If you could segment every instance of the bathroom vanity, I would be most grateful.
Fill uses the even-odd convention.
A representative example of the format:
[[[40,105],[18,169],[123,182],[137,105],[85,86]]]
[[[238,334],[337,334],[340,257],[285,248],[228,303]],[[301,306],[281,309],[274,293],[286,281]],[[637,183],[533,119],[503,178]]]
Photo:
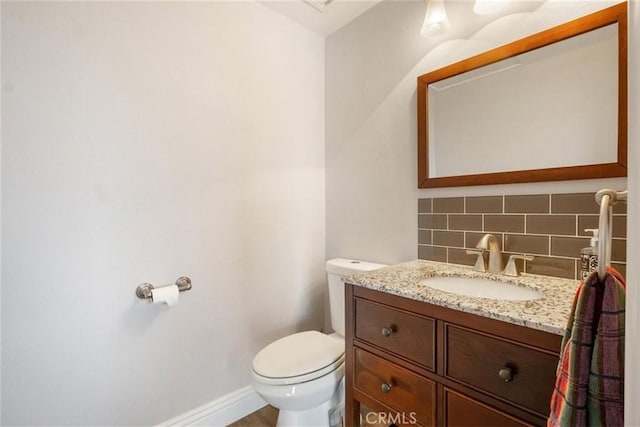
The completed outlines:
[[[360,404],[381,415],[368,420],[398,425],[459,426],[545,425],[555,378],[561,340],[578,282],[541,276],[523,276],[516,278],[476,272],[467,267],[424,261],[413,261],[346,278],[346,426],[360,426]],[[514,301],[480,298],[436,290],[424,285],[424,277],[479,277],[535,289],[542,297],[537,299]]]

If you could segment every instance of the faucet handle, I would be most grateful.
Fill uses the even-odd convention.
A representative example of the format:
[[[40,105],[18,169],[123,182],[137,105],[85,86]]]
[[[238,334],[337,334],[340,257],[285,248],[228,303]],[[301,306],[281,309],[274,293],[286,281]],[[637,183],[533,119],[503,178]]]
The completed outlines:
[[[520,274],[517,267],[516,262],[517,259],[520,259],[528,261],[532,261],[534,258],[533,256],[519,255],[511,255],[504,270],[503,274],[509,276],[519,276]]]
[[[469,249],[465,252],[470,255],[478,255],[476,262],[473,268],[478,271],[485,272],[487,271],[487,267],[486,260],[484,254],[485,251],[481,249]]]

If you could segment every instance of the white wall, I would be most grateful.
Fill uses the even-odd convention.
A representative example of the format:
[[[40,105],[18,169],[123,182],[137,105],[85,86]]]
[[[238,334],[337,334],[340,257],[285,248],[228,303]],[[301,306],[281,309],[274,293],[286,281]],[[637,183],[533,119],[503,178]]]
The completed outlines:
[[[324,39],[254,2],[100,2],[2,3],[2,247],[2,425],[144,425],[158,423],[249,384],[251,357],[267,342],[295,330],[322,326],[324,283]],[[146,281],[159,285],[171,283],[180,275],[190,275],[194,285],[175,308],[151,305],[134,297],[135,286]]]
[[[629,36],[628,40],[629,70],[628,76],[629,80],[629,138],[628,217],[634,220],[628,221],[627,238],[627,266],[626,349],[625,360],[633,362],[625,364],[625,424],[629,426],[640,426],[640,408],[637,403],[640,390],[640,372],[635,361],[640,360],[640,264],[640,249],[638,243],[640,239],[640,197],[640,124],[636,118],[640,116],[640,79],[638,74],[640,69],[640,1],[632,0],[629,4]]]
[[[424,2],[390,2],[384,1],[326,39],[325,59],[326,93],[325,103],[326,128],[327,256],[345,256],[386,263],[394,263],[416,258],[417,246],[417,219],[415,149],[415,76],[408,73],[427,50],[418,34],[424,15]]]
[[[1,131],[0,133],[0,322],[2,319],[2,276],[2,235],[3,233],[1,223],[2,225],[2,197],[1,172],[2,156]],[[2,328],[0,323],[0,424],[2,424],[2,367]],[[0,86],[0,129],[2,129],[2,87]],[[2,76],[1,67],[1,51],[0,54],[0,83],[1,85],[1,74]],[[0,23],[1,25],[2,13],[2,7],[0,3]],[[0,48],[2,41],[2,35],[0,30]]]
[[[504,194],[523,194],[597,191],[603,187],[626,188],[626,179],[592,180],[417,190],[416,77],[430,71],[613,4],[609,1],[573,2],[550,0],[533,13],[522,13],[504,17],[471,34],[460,36],[460,28],[451,28],[457,39],[424,39],[419,34],[425,10],[423,2],[383,2],[326,39],[326,105],[327,235],[327,257],[347,256],[386,263],[393,263],[417,258],[417,197],[436,197]]]

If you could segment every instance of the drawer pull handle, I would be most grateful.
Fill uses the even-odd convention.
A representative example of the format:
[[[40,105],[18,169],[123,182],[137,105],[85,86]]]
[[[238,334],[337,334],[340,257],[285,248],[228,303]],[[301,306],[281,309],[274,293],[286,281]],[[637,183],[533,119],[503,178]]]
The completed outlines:
[[[382,335],[385,337],[389,337],[393,334],[394,330],[394,328],[392,327],[383,327],[381,331]]]
[[[505,367],[498,372],[499,377],[505,382],[511,382],[513,379],[513,371],[511,368]]]
[[[383,393],[389,393],[391,391],[392,387],[392,385],[388,383],[383,383],[381,386]]]

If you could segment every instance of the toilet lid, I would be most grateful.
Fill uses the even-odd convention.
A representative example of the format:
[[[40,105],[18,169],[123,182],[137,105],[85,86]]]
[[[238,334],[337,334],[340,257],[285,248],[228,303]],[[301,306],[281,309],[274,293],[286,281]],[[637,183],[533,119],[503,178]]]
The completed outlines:
[[[256,355],[253,361],[253,370],[262,377],[277,378],[285,378],[302,376],[342,362],[344,351],[344,342],[342,338],[324,334],[317,331],[307,331],[284,337],[268,345]]]

